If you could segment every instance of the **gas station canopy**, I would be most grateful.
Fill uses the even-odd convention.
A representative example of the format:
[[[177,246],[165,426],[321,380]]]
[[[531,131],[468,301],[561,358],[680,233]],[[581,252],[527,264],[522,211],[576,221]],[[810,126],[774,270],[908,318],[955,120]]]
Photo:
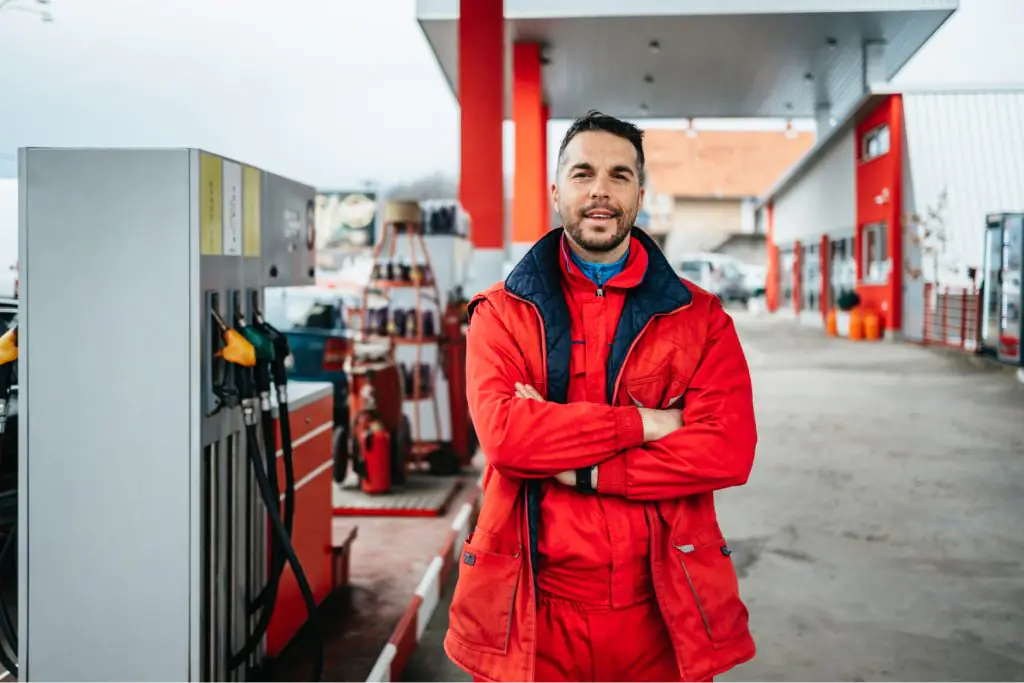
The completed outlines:
[[[625,118],[746,117],[838,117],[859,100],[869,82],[889,81],[957,8],[957,0],[610,0],[505,0],[506,71],[511,74],[511,45],[517,41],[542,44],[543,92],[551,118],[573,118],[593,108]],[[417,0],[417,18],[453,92],[457,97],[459,0]],[[511,115],[511,90],[506,90],[506,117]]]

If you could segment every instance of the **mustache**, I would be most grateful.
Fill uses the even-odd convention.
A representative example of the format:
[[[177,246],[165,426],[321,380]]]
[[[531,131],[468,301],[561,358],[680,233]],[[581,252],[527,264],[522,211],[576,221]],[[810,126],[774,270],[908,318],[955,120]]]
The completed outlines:
[[[598,204],[593,204],[582,207],[579,211],[579,217],[585,217],[588,212],[600,210],[612,213],[614,218],[621,217],[623,212],[619,209],[613,206]]]

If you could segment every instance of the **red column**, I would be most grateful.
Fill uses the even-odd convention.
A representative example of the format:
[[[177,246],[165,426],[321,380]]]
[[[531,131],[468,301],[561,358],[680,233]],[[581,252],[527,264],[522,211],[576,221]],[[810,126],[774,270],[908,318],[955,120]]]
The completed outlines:
[[[766,215],[767,227],[766,231],[767,269],[765,288],[766,307],[771,312],[777,312],[779,304],[779,287],[780,283],[779,260],[779,252],[774,240],[774,206],[770,202],[766,207]]]
[[[889,100],[890,152],[893,157],[890,185],[891,189],[888,216],[888,252],[891,258],[891,269],[889,279],[889,307],[888,324],[889,330],[899,331],[902,326],[902,285],[904,264],[903,259],[903,215],[902,208],[903,128],[902,97],[896,94]]]
[[[795,241],[793,248],[794,259],[793,262],[793,307],[796,314],[800,314],[802,302],[801,303],[803,283],[801,275],[802,273],[803,254],[801,241]]]
[[[820,308],[823,319],[827,318],[829,308],[830,284],[831,275],[830,270],[831,261],[830,254],[830,241],[828,235],[822,235],[819,247],[819,271],[821,275],[820,295],[819,296]]]
[[[515,125],[514,143],[515,165],[512,225],[513,260],[525,252],[525,247],[532,244],[546,232],[546,182],[545,135],[546,123],[542,93],[540,47],[539,43],[516,43],[513,47],[513,117]]]
[[[551,198],[549,170],[549,165],[550,151],[548,145],[548,130],[550,119],[550,110],[548,104],[544,103],[542,106],[542,147],[543,169],[543,187],[544,199],[543,222],[545,232],[551,228]]]
[[[504,25],[502,0],[461,0],[458,27],[459,59],[458,93],[461,109],[460,202],[470,216],[473,248],[495,250],[504,248],[504,200],[502,151],[504,108]]]

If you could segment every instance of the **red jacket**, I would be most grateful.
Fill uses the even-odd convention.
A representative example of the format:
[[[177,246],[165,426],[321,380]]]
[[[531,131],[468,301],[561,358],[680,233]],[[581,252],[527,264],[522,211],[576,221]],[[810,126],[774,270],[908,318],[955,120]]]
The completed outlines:
[[[480,679],[532,681],[534,677],[537,531],[541,523],[539,496],[541,481],[567,470],[599,464],[599,494],[645,502],[650,531],[651,571],[657,600],[674,644],[682,680],[705,680],[754,657],[755,648],[728,548],[717,521],[713,491],[745,483],[753,463],[756,435],[749,370],[731,320],[713,295],[680,280],[652,240],[639,229],[633,234],[649,255],[645,280],[626,297],[609,355],[607,403],[566,402],[571,351],[569,315],[560,282],[561,230],[554,230],[539,241],[504,281],[471,300],[467,368],[470,411],[488,465],[484,477],[484,499],[475,529],[464,545],[445,645],[451,660]],[[645,444],[638,407],[667,408],[681,397],[684,427],[659,441]],[[546,399],[544,403],[515,397],[515,382],[531,383]]]
[[[645,504],[622,497],[585,495],[552,479],[543,482],[540,500],[540,514],[544,522],[538,526],[537,585],[539,590],[571,601],[620,609],[654,598],[650,569],[649,533]],[[563,236],[560,247],[562,256],[559,260],[564,296],[568,308],[572,344],[566,402],[607,403],[607,357],[628,292],[643,283],[648,265],[647,251],[634,237],[621,272],[598,288],[573,260],[568,242]]]

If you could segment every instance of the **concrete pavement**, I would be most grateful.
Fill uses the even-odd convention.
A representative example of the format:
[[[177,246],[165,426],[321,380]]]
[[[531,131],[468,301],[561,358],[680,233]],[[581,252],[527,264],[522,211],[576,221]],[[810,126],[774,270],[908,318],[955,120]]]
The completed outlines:
[[[907,345],[836,340],[792,322],[740,312],[734,315],[752,367],[760,437],[755,469],[747,486],[719,493],[718,508],[723,529],[730,540],[759,651],[756,659],[720,678],[727,681],[820,680],[1024,680],[1024,386],[1005,373],[977,367],[960,358]],[[441,644],[447,623],[447,602],[439,607],[407,671],[406,680],[470,680],[446,660]]]

